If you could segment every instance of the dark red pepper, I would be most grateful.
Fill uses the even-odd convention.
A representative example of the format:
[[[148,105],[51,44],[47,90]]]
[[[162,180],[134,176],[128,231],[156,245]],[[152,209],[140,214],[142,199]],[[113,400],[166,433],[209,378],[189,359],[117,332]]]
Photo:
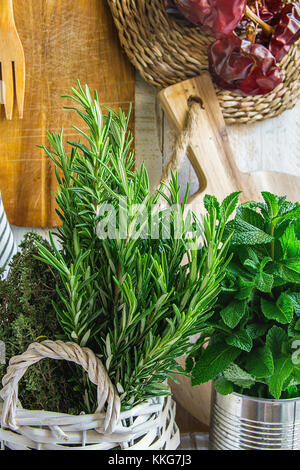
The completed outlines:
[[[269,93],[281,83],[282,79],[281,73],[272,54],[262,45],[243,40],[233,34],[231,36],[222,38],[215,41],[209,48],[209,69],[215,83],[222,88],[244,95],[257,95]]]
[[[200,27],[204,33],[218,37],[231,34],[238,25],[244,14],[247,2],[247,0],[177,0],[174,1],[179,11],[193,24]]]
[[[280,62],[287,53],[293,43],[299,39],[300,35],[300,5],[293,3],[287,3],[280,13],[277,20],[275,28],[270,40],[269,45],[269,49],[274,56],[277,62]]]
[[[285,3],[281,0],[258,0],[257,5],[258,3],[258,12],[261,19],[266,22],[272,22],[273,18],[280,13]]]

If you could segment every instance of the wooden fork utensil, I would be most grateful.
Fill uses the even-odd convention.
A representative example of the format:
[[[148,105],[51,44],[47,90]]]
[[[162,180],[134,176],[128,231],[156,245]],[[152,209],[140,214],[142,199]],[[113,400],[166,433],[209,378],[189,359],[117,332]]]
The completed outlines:
[[[19,35],[17,31],[14,19],[13,4],[13,0],[0,0],[0,54],[1,76],[1,101],[4,105],[6,118],[11,121],[13,115],[14,97],[15,94],[18,109],[19,117],[22,118],[23,114],[25,87],[25,60],[23,48]]]

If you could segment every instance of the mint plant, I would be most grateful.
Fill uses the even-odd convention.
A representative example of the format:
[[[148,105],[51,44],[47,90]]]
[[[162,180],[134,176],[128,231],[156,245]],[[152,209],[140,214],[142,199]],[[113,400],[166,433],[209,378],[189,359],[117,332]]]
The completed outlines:
[[[152,397],[170,394],[166,381],[173,373],[186,373],[175,360],[190,350],[190,337],[204,329],[219,291],[225,272],[228,240],[223,243],[225,226],[230,214],[231,197],[223,203],[224,217],[217,227],[216,209],[212,208],[200,221],[190,210],[185,214],[186,199],[181,202],[177,175],[173,175],[169,185],[164,185],[154,194],[150,194],[148,174],[143,164],[140,170],[135,169],[131,134],[127,131],[129,117],[109,109],[102,113],[96,92],[93,100],[87,87],[84,91],[78,82],[78,89],[73,89],[70,97],[75,104],[74,108],[89,130],[85,131],[78,128],[79,141],[68,142],[70,151],[63,146],[63,133],[49,134],[50,148],[43,148],[54,162],[58,186],[56,195],[57,211],[62,223],[56,234],[60,243],[60,249],[51,234],[52,252],[41,244],[39,258],[51,266],[59,276],[57,288],[61,304],[54,304],[58,320],[64,333],[63,338],[91,348],[102,360],[120,395],[123,410]],[[77,389],[81,389],[85,408],[90,413],[96,406],[95,389],[80,374],[75,380]],[[165,202],[166,208],[162,208],[161,201]]]
[[[215,388],[222,394],[229,394],[234,391],[257,397],[278,399],[300,397],[300,222],[300,204],[288,202],[285,197],[279,197],[267,192],[262,192],[263,202],[249,202],[239,205],[234,219],[226,224],[225,235],[232,234],[230,248],[231,258],[214,313],[207,323],[207,330],[203,331],[187,362],[188,370],[192,371],[192,383],[196,385],[215,379]],[[220,209],[215,197],[206,196],[205,204],[209,212],[213,207],[220,215]]]

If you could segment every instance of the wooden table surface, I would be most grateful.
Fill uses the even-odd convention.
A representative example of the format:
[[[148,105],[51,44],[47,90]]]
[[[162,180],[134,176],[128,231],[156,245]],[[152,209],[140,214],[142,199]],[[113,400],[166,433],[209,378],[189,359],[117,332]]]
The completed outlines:
[[[276,118],[250,125],[236,125],[228,126],[228,131],[237,164],[242,171],[248,171],[271,170],[289,174],[300,177],[300,104]],[[171,153],[174,140],[173,132],[157,102],[156,90],[144,82],[137,73],[136,78],[135,130],[136,136],[135,142],[137,163],[139,164],[144,160],[150,175],[150,179],[152,187],[158,182],[161,175],[163,166],[168,160]],[[181,183],[184,189],[189,180],[192,194],[197,190],[197,179],[189,162],[186,158],[179,174]],[[179,407],[178,419],[182,431],[191,431],[206,430],[201,425],[188,415]],[[21,241],[26,231],[32,230],[47,237],[47,230],[38,228],[31,228],[13,227],[13,232],[17,243]],[[299,185],[299,200],[300,198],[300,183]]]

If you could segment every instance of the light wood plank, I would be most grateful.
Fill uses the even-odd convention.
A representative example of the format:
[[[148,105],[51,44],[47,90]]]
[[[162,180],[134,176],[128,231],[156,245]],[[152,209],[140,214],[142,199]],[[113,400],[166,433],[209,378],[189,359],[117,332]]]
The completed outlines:
[[[157,184],[161,176],[163,160],[162,155],[164,133],[162,117],[162,113],[158,106],[157,99],[157,93],[155,88],[151,87],[141,79],[140,75],[137,72],[135,86],[135,147],[137,167],[141,166],[143,161],[150,175],[150,185],[152,190]]]

